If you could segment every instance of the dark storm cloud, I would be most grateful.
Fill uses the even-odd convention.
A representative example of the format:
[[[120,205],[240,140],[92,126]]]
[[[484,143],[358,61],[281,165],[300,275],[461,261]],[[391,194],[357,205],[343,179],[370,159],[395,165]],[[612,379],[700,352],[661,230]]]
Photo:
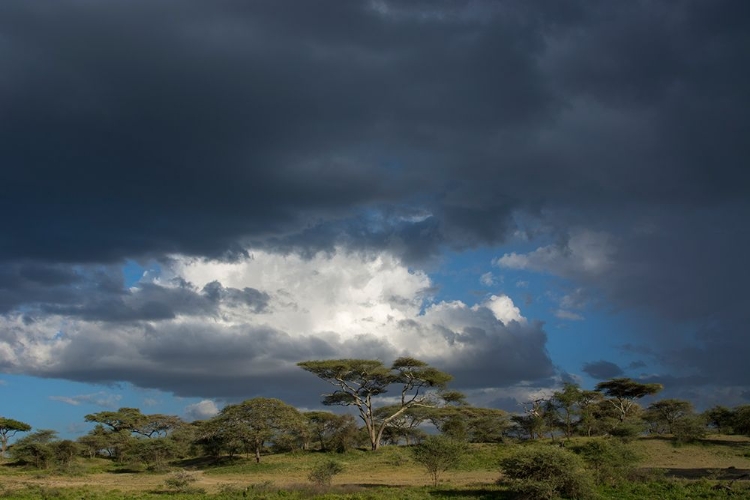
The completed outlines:
[[[520,381],[538,381],[554,375],[555,370],[546,350],[547,337],[541,322],[500,321],[488,307],[465,308],[450,304],[441,304],[426,311],[419,321],[405,320],[398,323],[398,330],[415,345],[425,344],[436,345],[444,342],[449,348],[448,352],[429,356],[427,360],[454,375],[456,386],[465,389],[512,386]]]
[[[604,360],[600,360],[595,362],[591,362],[584,364],[582,370],[593,378],[600,380],[610,379],[624,375],[623,371],[617,364]]]
[[[647,365],[644,361],[640,360],[630,362],[627,368],[633,370],[646,368],[648,366]]]
[[[115,322],[158,321],[174,319],[178,315],[186,316],[217,317],[221,306],[236,308],[252,313],[263,313],[268,306],[270,297],[267,293],[247,287],[241,290],[224,286],[216,280],[199,289],[179,278],[164,284],[142,282],[129,289],[125,289],[121,271],[113,267],[91,266],[77,266],[77,270],[58,265],[20,264],[0,265],[0,314],[7,314],[22,309],[28,322],[50,314],[89,321]]]
[[[223,287],[219,281],[213,281],[204,286],[202,292],[212,301],[217,303],[222,301],[231,306],[245,306],[256,313],[264,311],[268,306],[270,297],[267,293],[259,291],[253,288],[246,287],[241,290],[233,288],[229,288]]]
[[[624,223],[621,216],[610,218],[614,222],[606,232],[574,231],[559,242],[522,255],[507,254],[496,261],[501,266],[552,273],[582,285],[590,301],[600,300],[603,295],[619,308],[641,312],[647,319],[639,321],[631,336],[642,345],[628,346],[627,351],[650,356],[655,361],[691,383],[749,385],[750,373],[742,367],[750,352],[745,333],[750,307],[747,285],[750,276],[744,262],[745,249],[750,245],[750,233],[743,228],[750,214],[742,204],[735,203],[721,208],[684,209],[676,213],[664,209],[645,214],[641,208],[628,213],[629,220]]]
[[[440,243],[461,247],[502,241],[511,227],[513,210],[615,203],[704,204],[748,194],[743,164],[749,146],[745,140],[748,73],[743,63],[749,32],[742,23],[744,4],[733,2],[649,4],[583,2],[562,7],[532,2],[416,4],[408,8],[382,3],[109,2],[96,4],[4,2],[0,9],[2,74],[0,88],[3,194],[1,258],[100,262],[170,252],[217,256],[236,251],[244,237],[264,244],[323,247],[337,240],[351,244],[391,246],[416,260],[432,254]],[[396,204],[432,213],[431,223],[389,220],[380,229],[366,225],[366,214]]]
[[[672,327],[644,333],[663,361],[677,367],[686,360],[715,379],[748,381],[748,374],[717,361],[726,355],[733,362],[750,356],[743,334],[748,302],[745,250],[750,243],[750,175],[745,167],[750,153],[750,71],[746,62],[750,46],[750,3],[734,1],[614,2],[583,1],[371,2],[108,1],[90,2],[0,1],[0,313],[27,311],[26,321],[42,320],[50,312],[93,321],[132,322],[217,314],[217,300],[258,314],[267,311],[269,296],[262,290],[149,285],[130,292],[111,266],[130,258],[161,258],[172,253],[228,259],[243,259],[247,246],[308,255],[338,247],[391,250],[413,265],[435,256],[443,249],[502,244],[516,229],[519,214],[533,217],[562,243],[526,268],[553,272],[604,293],[618,307],[642,309]],[[569,258],[577,252],[570,244],[579,228],[603,236],[602,269]],[[538,377],[548,376],[542,327],[529,339]],[[696,350],[673,348],[683,323],[695,325]],[[465,341],[482,337],[481,330],[467,330]]]

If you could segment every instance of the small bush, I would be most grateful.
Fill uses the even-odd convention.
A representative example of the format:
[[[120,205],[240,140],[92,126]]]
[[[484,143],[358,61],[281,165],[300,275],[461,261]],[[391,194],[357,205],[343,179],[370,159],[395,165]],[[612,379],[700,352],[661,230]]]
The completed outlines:
[[[673,433],[677,442],[680,443],[690,443],[698,441],[706,437],[707,432],[705,420],[701,417],[697,416],[687,416],[676,421],[673,425]]]
[[[505,482],[522,498],[529,500],[544,500],[555,499],[561,496],[580,499],[592,498],[594,494],[593,483],[590,477],[585,472],[581,458],[573,453],[558,447],[533,446],[520,449],[500,461],[500,465],[505,477]]]
[[[644,430],[644,426],[642,422],[630,421],[626,421],[618,425],[610,430],[609,433],[612,436],[620,439],[624,442],[630,442],[642,434]]]
[[[586,443],[576,450],[586,463],[589,469],[594,472],[596,481],[600,484],[616,484],[629,475],[640,458],[628,444],[615,440],[595,439]]]
[[[316,485],[321,486],[330,486],[332,481],[332,477],[343,472],[343,467],[340,463],[333,460],[328,460],[315,466],[308,475],[309,480]]]
[[[179,471],[171,474],[169,476],[164,482],[167,487],[174,490],[182,492],[187,492],[191,490],[191,484],[198,480],[193,475],[186,471]]]
[[[445,436],[430,436],[422,442],[412,448],[413,457],[416,462],[425,467],[432,480],[434,485],[437,486],[440,474],[448,469],[456,467],[459,463],[466,450],[466,445],[464,442],[455,440]]]

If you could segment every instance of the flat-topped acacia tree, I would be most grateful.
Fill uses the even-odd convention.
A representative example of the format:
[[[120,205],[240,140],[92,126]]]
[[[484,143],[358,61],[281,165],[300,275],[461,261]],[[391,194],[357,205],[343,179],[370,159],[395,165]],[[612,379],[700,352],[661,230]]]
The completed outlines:
[[[389,368],[377,360],[351,359],[323,360],[299,362],[298,366],[337,387],[333,393],[325,394],[322,401],[324,405],[355,406],[366,427],[373,451],[378,449],[384,430],[391,421],[413,406],[435,406],[436,400],[425,391],[430,388],[443,389],[453,376],[436,369],[424,362],[410,357],[400,357]],[[373,398],[387,392],[390,386],[400,386],[400,399],[391,413],[376,419],[373,409]]]
[[[622,423],[635,404],[635,400],[649,395],[653,395],[659,392],[663,389],[663,385],[656,383],[641,383],[629,378],[615,378],[608,381],[602,382],[596,385],[595,390],[603,393],[610,398],[610,402],[618,411],[620,420]]]
[[[18,432],[27,432],[31,430],[31,426],[27,423],[12,419],[3,417],[0,417],[0,459],[4,458],[9,439]]]

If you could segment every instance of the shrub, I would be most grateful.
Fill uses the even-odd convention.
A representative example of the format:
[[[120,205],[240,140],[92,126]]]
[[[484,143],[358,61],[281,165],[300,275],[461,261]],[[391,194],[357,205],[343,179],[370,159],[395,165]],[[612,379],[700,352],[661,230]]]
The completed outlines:
[[[182,492],[187,492],[191,490],[191,484],[198,480],[191,474],[184,470],[170,474],[168,478],[164,481],[166,486],[171,489]]]
[[[698,416],[686,416],[676,421],[673,425],[673,433],[678,443],[689,443],[697,441],[706,437],[707,432],[705,418]]]
[[[46,469],[55,463],[55,456],[53,444],[57,434],[54,430],[39,430],[20,439],[10,448],[11,453],[15,460],[32,466],[38,469]]]
[[[315,466],[308,475],[308,479],[313,483],[319,486],[330,486],[332,481],[333,476],[343,472],[343,467],[340,463],[333,460],[328,460]]]
[[[626,421],[609,430],[609,434],[614,437],[620,438],[624,442],[630,442],[639,436],[644,430],[644,423],[641,421]]]
[[[742,405],[734,408],[731,419],[731,424],[735,434],[739,434],[750,435],[750,405]]]
[[[440,474],[449,469],[457,466],[466,450],[466,443],[452,439],[445,436],[430,436],[412,448],[413,457],[415,461],[425,467],[432,480],[434,485],[437,486]]]
[[[597,439],[588,442],[576,450],[586,463],[587,467],[594,472],[596,481],[600,484],[614,484],[618,482],[632,471],[639,458],[630,446],[624,443],[614,440]]]
[[[570,498],[584,499],[594,497],[592,480],[584,471],[582,459],[573,453],[559,447],[543,446],[523,447],[500,461],[500,465],[507,483],[513,491],[517,492],[522,498],[530,500],[543,500],[554,499],[562,496]]]

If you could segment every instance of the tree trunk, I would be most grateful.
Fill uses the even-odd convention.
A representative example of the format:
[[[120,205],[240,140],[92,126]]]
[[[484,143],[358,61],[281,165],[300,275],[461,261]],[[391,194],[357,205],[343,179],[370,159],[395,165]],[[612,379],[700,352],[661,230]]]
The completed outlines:
[[[367,429],[369,437],[371,441],[371,451],[377,451],[379,447],[379,444],[381,432],[377,432],[375,428],[374,422],[367,420],[364,415],[361,415],[362,420],[364,421]]]

